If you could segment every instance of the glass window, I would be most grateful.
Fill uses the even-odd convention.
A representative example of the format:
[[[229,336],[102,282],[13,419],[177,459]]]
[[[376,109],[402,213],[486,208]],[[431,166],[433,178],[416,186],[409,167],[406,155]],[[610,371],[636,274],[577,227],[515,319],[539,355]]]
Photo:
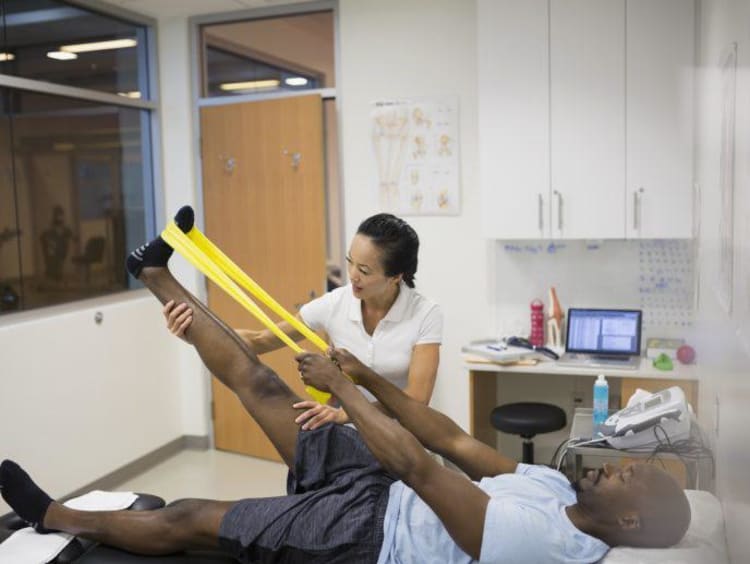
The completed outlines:
[[[0,117],[0,314],[4,312],[20,310],[20,284],[21,274],[19,237],[20,233],[15,205],[14,188],[14,175],[15,165],[11,148],[10,123],[9,116],[4,112]],[[7,107],[7,92],[3,91],[0,94],[4,108]]]
[[[303,90],[319,88],[320,79],[317,75],[294,71],[260,61],[252,58],[209,46],[206,47],[207,68],[209,69],[208,96],[224,96],[234,94],[243,94],[284,90]]]
[[[146,28],[64,3],[51,0],[4,0],[4,46],[0,64],[0,73],[138,98],[147,98]]]
[[[309,13],[203,26],[201,35],[204,46],[205,69],[203,95],[208,97],[270,92],[305,90],[335,87],[333,40],[333,13],[329,11]]]
[[[148,92],[146,47],[147,26],[122,21],[61,2],[49,0],[0,0],[4,15],[0,27],[5,41],[0,50],[0,227],[0,314],[72,301],[142,286],[126,274],[124,263],[127,252],[154,235],[151,110],[135,99]],[[63,53],[71,53],[77,56],[57,59],[48,56],[52,47]],[[93,41],[106,42],[113,40],[128,40],[114,47],[107,43],[92,47]],[[29,79],[20,90],[12,77]],[[72,91],[66,86],[75,86],[84,90]]]
[[[127,252],[147,239],[146,218],[147,201],[151,196],[147,179],[150,168],[144,159],[143,140],[149,135],[146,111],[34,93],[15,91],[4,95],[11,97],[13,128],[12,165],[6,150],[3,167],[13,178],[17,219],[15,223],[11,214],[3,213],[0,231],[6,231],[10,250],[2,255],[2,276],[4,284],[19,296],[19,309],[29,309],[127,289],[130,282],[123,265]],[[2,124],[7,125],[10,116],[4,115]]]

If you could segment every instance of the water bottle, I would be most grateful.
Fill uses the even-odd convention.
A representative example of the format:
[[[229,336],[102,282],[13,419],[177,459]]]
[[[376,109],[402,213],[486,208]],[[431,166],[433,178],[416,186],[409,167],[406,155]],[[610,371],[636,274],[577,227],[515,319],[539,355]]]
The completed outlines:
[[[543,303],[538,299],[534,299],[530,305],[531,312],[529,341],[533,346],[544,346],[544,320]]]
[[[593,416],[592,420],[593,426],[593,438],[598,437],[601,427],[608,417],[609,395],[608,384],[603,374],[600,374],[594,384],[593,393]]]

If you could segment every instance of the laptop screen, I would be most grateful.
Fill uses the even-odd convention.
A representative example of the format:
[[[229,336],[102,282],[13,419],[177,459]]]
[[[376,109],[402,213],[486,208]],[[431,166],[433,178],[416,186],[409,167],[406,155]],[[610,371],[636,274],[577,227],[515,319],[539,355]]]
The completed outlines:
[[[566,347],[566,352],[577,353],[587,353],[596,355],[631,356],[640,355],[641,328],[642,312],[637,310],[595,309],[570,308],[568,312]]]

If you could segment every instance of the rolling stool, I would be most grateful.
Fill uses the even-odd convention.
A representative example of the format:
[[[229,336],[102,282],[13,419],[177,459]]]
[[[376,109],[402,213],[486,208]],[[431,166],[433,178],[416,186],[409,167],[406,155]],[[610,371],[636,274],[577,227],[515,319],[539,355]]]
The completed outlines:
[[[494,428],[505,433],[519,435],[524,439],[522,462],[528,464],[534,464],[534,452],[533,437],[538,434],[556,431],[564,428],[567,424],[565,411],[557,406],[545,403],[527,402],[518,402],[499,406],[493,409],[490,416],[491,423]]]

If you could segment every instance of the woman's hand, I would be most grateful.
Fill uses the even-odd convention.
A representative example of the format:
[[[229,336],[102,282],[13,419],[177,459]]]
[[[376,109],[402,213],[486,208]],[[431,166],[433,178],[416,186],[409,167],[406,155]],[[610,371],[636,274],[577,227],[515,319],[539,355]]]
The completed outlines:
[[[347,350],[338,348],[330,347],[327,352],[328,357],[340,367],[343,373],[353,378],[356,384],[356,379],[361,375],[362,371],[368,368],[355,356]]]
[[[327,423],[331,422],[341,424],[348,422],[348,418],[346,414],[342,409],[327,405],[324,405],[311,400],[307,400],[293,404],[294,409],[305,410],[295,419],[295,423],[300,424],[303,430],[313,430]]]
[[[167,329],[174,335],[189,343],[190,341],[185,334],[186,330],[191,324],[193,320],[192,311],[186,303],[182,303],[176,304],[174,300],[170,300],[163,306],[163,314],[167,322]]]

